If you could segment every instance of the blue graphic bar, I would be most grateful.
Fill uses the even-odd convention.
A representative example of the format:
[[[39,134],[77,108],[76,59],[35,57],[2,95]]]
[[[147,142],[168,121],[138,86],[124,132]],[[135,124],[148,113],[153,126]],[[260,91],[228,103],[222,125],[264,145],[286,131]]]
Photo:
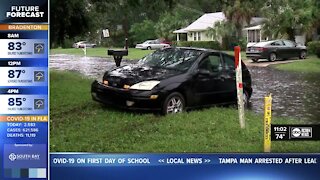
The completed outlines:
[[[0,108],[0,179],[48,179],[49,170],[48,165],[48,131],[49,99],[48,94],[49,90],[48,81],[49,83],[48,58],[49,49],[48,38],[48,0],[29,0],[25,1],[17,0],[2,0],[0,4]],[[25,10],[25,6],[29,6],[29,10]]]
[[[51,179],[55,180],[64,178],[69,179],[114,179],[118,180],[133,179],[151,179],[155,180],[159,179],[195,179],[199,180],[220,179],[280,179],[284,180],[289,179],[318,179],[320,176],[320,154],[108,154],[72,153],[53,153],[50,155]]]

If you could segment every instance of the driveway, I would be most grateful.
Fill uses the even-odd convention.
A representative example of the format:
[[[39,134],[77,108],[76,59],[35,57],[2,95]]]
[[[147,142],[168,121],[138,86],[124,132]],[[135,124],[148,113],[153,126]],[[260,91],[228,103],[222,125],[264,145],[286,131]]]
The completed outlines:
[[[302,61],[304,61],[299,59],[289,60],[279,60],[272,62],[269,61],[265,59],[261,60],[257,61],[259,62],[254,62],[251,60],[247,60],[243,62],[248,66],[259,67],[266,67],[270,65],[280,64],[284,64],[292,62]]]

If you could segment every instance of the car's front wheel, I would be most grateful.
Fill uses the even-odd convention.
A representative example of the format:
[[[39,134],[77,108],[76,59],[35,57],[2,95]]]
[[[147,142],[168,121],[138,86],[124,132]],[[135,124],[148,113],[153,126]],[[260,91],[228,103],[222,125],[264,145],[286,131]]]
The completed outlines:
[[[171,93],[165,100],[163,104],[162,111],[163,114],[171,114],[180,113],[184,111],[185,109],[185,100],[182,94],[181,94],[177,92],[173,92],[175,93]]]
[[[147,50],[151,50],[151,47],[149,46],[148,45]]]

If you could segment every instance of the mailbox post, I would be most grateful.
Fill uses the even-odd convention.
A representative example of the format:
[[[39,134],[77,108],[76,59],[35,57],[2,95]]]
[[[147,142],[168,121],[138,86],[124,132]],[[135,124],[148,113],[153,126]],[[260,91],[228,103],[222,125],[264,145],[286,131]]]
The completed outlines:
[[[122,64],[121,63],[123,56],[127,56],[128,54],[128,49],[118,50],[110,50],[112,49],[108,50],[108,55],[112,55],[114,57],[114,61],[115,61],[117,67],[118,67]]]

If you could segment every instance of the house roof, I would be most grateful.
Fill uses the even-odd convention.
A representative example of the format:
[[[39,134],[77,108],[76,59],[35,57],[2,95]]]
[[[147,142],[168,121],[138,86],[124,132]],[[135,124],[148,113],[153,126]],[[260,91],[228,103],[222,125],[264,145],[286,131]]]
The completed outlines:
[[[212,28],[216,22],[225,20],[226,19],[224,13],[222,12],[218,12],[214,13],[207,13],[203,15],[195,21],[185,28],[184,28],[177,30],[173,31],[173,33],[186,33],[190,31],[202,31],[206,30],[211,27]]]
[[[188,26],[184,28],[173,31],[173,33],[185,33],[195,31],[204,31],[210,28],[214,27],[215,23],[218,22],[226,20],[226,18],[223,12],[217,12],[213,13],[207,13],[203,15],[195,21]],[[252,29],[248,29],[251,28],[261,29],[261,25],[266,18],[257,17],[253,17],[250,22],[250,24],[251,26],[256,25],[253,27],[246,28],[243,30],[254,30]]]
[[[173,31],[173,33],[185,33],[189,32],[184,29],[186,28],[184,28],[177,30]]]
[[[252,17],[250,21],[250,25],[259,25],[264,23],[265,20],[266,22],[266,18],[258,17]]]
[[[242,29],[245,30],[258,30],[262,28],[262,25],[257,25],[255,26],[249,27]]]
[[[203,15],[187,27],[183,29],[186,31],[200,31],[208,29],[209,27],[213,27],[216,22],[225,20],[226,18],[223,12],[218,12],[214,13],[207,13]]]

